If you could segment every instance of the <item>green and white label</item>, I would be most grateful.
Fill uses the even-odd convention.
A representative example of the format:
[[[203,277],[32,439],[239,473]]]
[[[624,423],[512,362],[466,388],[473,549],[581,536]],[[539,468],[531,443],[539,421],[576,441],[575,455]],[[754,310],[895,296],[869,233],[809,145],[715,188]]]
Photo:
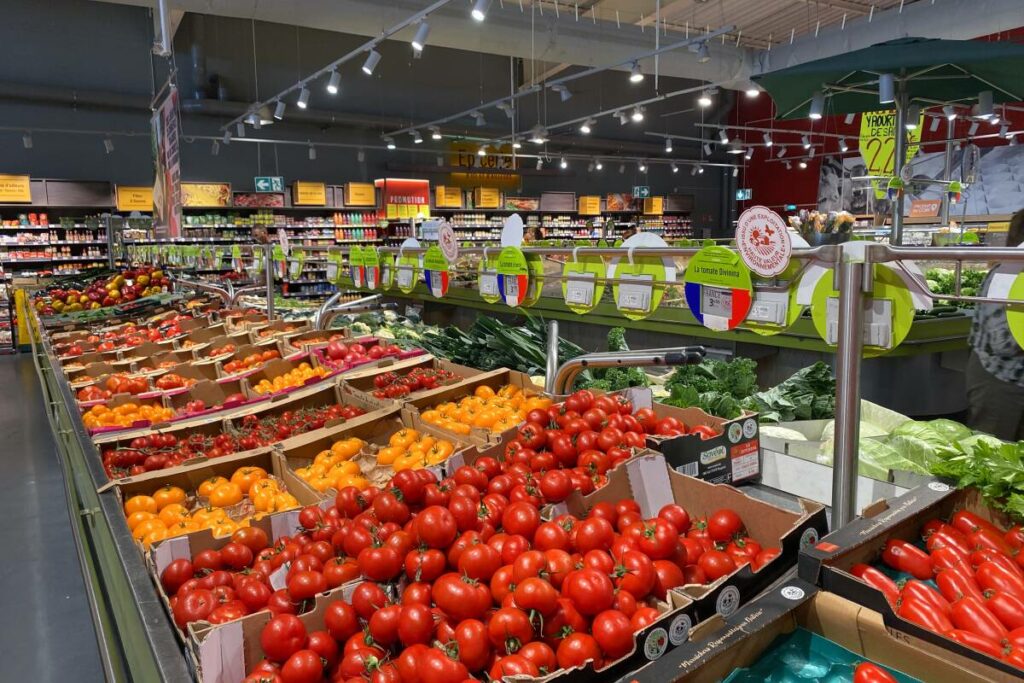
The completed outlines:
[[[912,326],[915,310],[911,293],[898,273],[883,264],[873,266],[873,293],[864,299],[864,308],[862,336],[865,358],[882,355],[897,347],[906,337]],[[811,302],[812,320],[819,335],[830,345],[837,346],[839,319],[839,293],[833,286],[833,269],[827,269],[815,286]]]
[[[604,293],[607,268],[599,256],[583,256],[580,260],[566,262],[563,268],[563,273],[562,290],[564,301],[569,308],[576,313],[583,314],[592,310],[600,300]]]

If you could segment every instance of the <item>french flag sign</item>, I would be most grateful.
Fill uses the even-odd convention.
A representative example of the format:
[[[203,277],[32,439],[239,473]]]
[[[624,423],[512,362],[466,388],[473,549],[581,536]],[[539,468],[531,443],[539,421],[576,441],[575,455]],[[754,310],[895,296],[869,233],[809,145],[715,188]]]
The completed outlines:
[[[721,288],[688,281],[683,288],[688,306],[698,322],[710,329],[720,330],[731,330],[738,326],[747,316],[752,302],[750,290],[738,288]]]
[[[526,298],[528,287],[529,276],[525,274],[518,275],[508,274],[505,275],[498,273],[498,283],[499,289],[506,304],[511,307],[518,307],[522,305]]]
[[[437,298],[441,298],[445,296],[448,290],[450,278],[448,270],[425,270],[424,273],[426,284],[432,295]]]
[[[364,266],[365,286],[370,289],[377,289],[380,283],[380,266]]]

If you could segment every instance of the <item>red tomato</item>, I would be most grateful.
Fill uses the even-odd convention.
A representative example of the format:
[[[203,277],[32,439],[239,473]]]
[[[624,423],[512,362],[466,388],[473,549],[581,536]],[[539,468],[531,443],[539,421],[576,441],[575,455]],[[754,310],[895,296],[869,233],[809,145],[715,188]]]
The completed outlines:
[[[432,582],[444,573],[446,568],[446,556],[439,550],[433,549],[413,550],[408,552],[404,561],[404,569],[407,577],[414,581]]]
[[[755,573],[781,555],[781,550],[778,548],[766,548],[760,551],[751,563],[751,568]]]
[[[559,644],[556,653],[557,662],[560,668],[570,668],[582,666],[588,662],[592,662],[595,669],[600,668],[602,664],[600,647],[593,636],[582,633],[572,633]]]
[[[260,637],[261,648],[268,658],[280,662],[284,662],[293,654],[304,648],[307,642],[307,634],[305,626],[296,616],[288,614],[282,614],[274,617],[263,627]]]
[[[709,581],[714,581],[720,578],[728,575],[735,571],[737,567],[733,557],[724,552],[716,550],[711,550],[702,554],[697,564],[705,574]]]
[[[376,611],[368,620],[368,631],[374,643],[383,647],[389,647],[398,641],[398,632],[403,608],[399,605],[388,605]]]
[[[966,575],[952,569],[942,569],[935,575],[935,581],[941,593],[951,604],[966,596],[973,597],[980,601],[985,599],[973,575]]]
[[[403,605],[400,612],[398,631],[398,637],[401,643],[407,647],[416,643],[427,644],[431,641],[434,633],[434,624],[432,611],[428,605],[419,604]]]
[[[894,606],[899,597],[899,589],[895,582],[887,575],[875,568],[864,564],[856,564],[851,569],[851,574],[860,579],[866,583],[882,592],[889,604]]]
[[[389,581],[397,577],[401,572],[403,564],[402,555],[392,547],[383,546],[381,547],[368,547],[360,551],[357,560],[361,573],[369,579],[384,582]]]
[[[467,668],[471,672],[479,671],[484,668],[490,659],[492,654],[487,627],[481,621],[474,619],[462,620],[454,629],[454,639],[458,646],[459,659]]]
[[[290,656],[282,667],[280,676],[284,683],[315,683],[323,679],[324,667],[320,655],[311,649],[301,649]]]
[[[455,573],[446,573],[436,580],[432,589],[432,597],[435,604],[446,614],[453,619],[460,621],[464,619],[475,618],[481,618],[487,609],[491,606],[492,596],[488,586]]]
[[[1012,630],[1024,628],[1024,599],[1010,593],[999,591],[986,591],[985,605],[992,614],[1008,629]]]
[[[346,602],[339,600],[326,605],[324,616],[324,624],[329,634],[337,641],[344,642],[354,634],[359,632],[360,627],[356,610]]]
[[[563,501],[568,497],[572,490],[572,481],[568,473],[562,470],[552,470],[545,473],[541,478],[539,485],[540,490],[545,499],[549,502],[555,503]]]
[[[532,662],[539,670],[554,671],[557,667],[557,661],[555,653],[549,645],[539,641],[532,641],[524,646],[517,654],[522,657]]]
[[[967,510],[960,510],[952,515],[950,521],[950,525],[959,531],[964,534],[969,534],[982,529],[987,529],[1001,535],[1002,533],[995,525],[990,522]]]
[[[719,436],[721,432],[707,425],[695,425],[690,430],[689,434],[696,434],[700,436],[701,440],[708,440]]]
[[[529,577],[514,588],[514,598],[517,606],[528,611],[533,610],[545,617],[549,616],[557,610],[559,593],[547,580],[536,577]]]
[[[374,613],[388,603],[387,595],[380,586],[372,582],[363,582],[356,586],[352,594],[350,601],[356,612],[361,619],[368,620]]]
[[[642,532],[637,540],[637,548],[655,560],[669,558],[674,555],[679,542],[678,537],[679,533],[676,528],[671,522],[659,517],[644,523]]]
[[[533,627],[526,612],[520,609],[512,607],[503,607],[493,614],[487,624],[490,642],[499,655],[512,654],[519,650],[523,645],[533,639]]]
[[[527,538],[532,538],[540,522],[540,516],[536,507],[526,502],[521,501],[509,504],[501,517],[502,528],[509,534],[520,534]]]
[[[193,578],[194,572],[192,563],[186,559],[177,559],[168,564],[160,575],[161,583],[165,591],[169,596],[173,596],[183,584]]]
[[[417,515],[415,524],[417,537],[430,548],[446,548],[455,540],[457,533],[457,527],[455,518],[449,510],[438,505],[433,505],[424,509]]]
[[[672,523],[677,530],[679,534],[684,534],[689,530],[691,523],[689,514],[683,507],[677,504],[671,503],[665,505],[658,513],[659,517],[667,520]]]
[[[595,617],[591,626],[591,632],[607,660],[615,660],[629,653],[634,647],[632,626],[628,617],[620,611],[614,610],[606,610]]]
[[[501,555],[491,546],[481,543],[469,547],[460,555],[457,566],[460,573],[467,577],[481,581],[489,581],[494,574],[501,566]]]
[[[453,659],[445,652],[436,648],[428,648],[418,659],[418,676],[421,683],[461,683],[470,676],[466,666],[460,662]]]
[[[517,653],[498,657],[490,669],[488,673],[489,678],[495,681],[500,681],[509,676],[522,676],[535,677],[540,675],[539,667],[531,660]]]
[[[659,618],[660,613],[656,608],[644,606],[645,607],[639,607],[631,618],[631,626],[634,632],[636,632],[655,622]]]
[[[972,632],[959,629],[950,629],[944,632],[945,636],[954,640],[970,648],[998,659],[1002,658],[1004,653],[1004,649],[1000,642],[978,635]]]
[[[993,590],[1010,593],[1020,598],[1024,598],[1024,582],[1019,577],[1002,565],[992,561],[987,561],[980,564],[975,575],[979,586],[985,591]]]
[[[574,541],[577,551],[584,554],[594,549],[607,550],[614,539],[614,530],[609,522],[601,517],[589,517],[578,524],[575,531]]]
[[[728,541],[740,533],[743,528],[743,523],[739,516],[735,511],[726,508],[714,512],[707,520],[707,529],[708,535],[714,542],[724,542]]]
[[[584,615],[591,616],[608,609],[614,603],[613,586],[608,576],[590,568],[583,568],[569,573],[562,584],[562,594],[572,600],[579,611]]]
[[[684,584],[685,580],[681,569],[673,562],[666,560],[657,560],[653,562],[656,577],[655,584],[652,591],[655,596],[664,601],[668,590]]]
[[[858,664],[854,672],[853,683],[897,683],[897,680],[884,668],[869,662],[863,662]]]
[[[622,554],[615,570],[616,586],[620,591],[626,591],[639,600],[645,598],[654,587],[656,579],[653,561],[645,554],[637,550],[629,550]]]
[[[934,570],[931,560],[928,555],[915,546],[901,539],[889,539],[886,543],[882,553],[882,560],[891,568],[908,573],[921,580],[930,580],[934,574]]]
[[[952,630],[952,623],[942,610],[924,600],[912,596],[910,597],[902,597],[897,604],[897,614],[903,618],[936,633],[945,633]]]
[[[956,628],[972,632],[978,635],[1000,642],[1005,638],[1008,632],[1006,627],[990,612],[981,599],[967,596],[954,603],[951,607],[951,619]]]

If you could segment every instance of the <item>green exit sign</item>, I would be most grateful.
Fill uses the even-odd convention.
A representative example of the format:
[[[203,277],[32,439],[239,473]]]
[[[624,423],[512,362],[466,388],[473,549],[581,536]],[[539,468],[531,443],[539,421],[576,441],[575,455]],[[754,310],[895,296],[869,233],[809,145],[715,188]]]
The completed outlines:
[[[634,186],[633,191],[633,197],[645,199],[650,197],[650,191],[649,186]]]
[[[258,176],[254,178],[254,184],[256,192],[284,192],[284,181],[282,176],[268,176],[266,177]]]

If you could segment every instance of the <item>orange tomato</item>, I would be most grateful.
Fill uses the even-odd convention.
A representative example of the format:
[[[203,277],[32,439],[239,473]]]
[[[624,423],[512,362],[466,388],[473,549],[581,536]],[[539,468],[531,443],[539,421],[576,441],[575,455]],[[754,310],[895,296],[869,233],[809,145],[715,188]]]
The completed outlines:
[[[126,514],[130,515],[137,511],[144,511],[156,514],[159,508],[153,497],[145,495],[137,495],[130,498],[125,502],[124,509]]]
[[[209,500],[211,506],[221,508],[236,504],[242,500],[243,494],[239,485],[234,483],[228,482],[218,486],[210,493]]]
[[[186,494],[184,490],[176,486],[166,485],[156,491],[152,496],[157,506],[160,510],[171,504],[182,504],[186,499]]]
[[[406,453],[406,449],[396,446],[388,446],[379,450],[377,454],[377,459],[379,464],[386,465],[393,464],[397,458],[401,457]]]
[[[405,428],[396,432],[389,438],[389,446],[399,446],[405,448],[407,448],[415,442],[419,438],[419,434],[415,429]]]
[[[351,459],[361,451],[364,445],[363,439],[355,438],[350,438],[334,443],[331,448],[331,451],[345,460]]]
[[[198,488],[198,494],[203,497],[209,497],[215,488],[225,483],[229,483],[227,478],[218,475],[209,478],[203,481]]]
[[[154,513],[143,510],[138,510],[127,515],[127,525],[130,530],[134,530],[136,526],[145,521],[153,519],[157,517]]]
[[[187,509],[181,503],[171,503],[161,509],[158,516],[165,525],[169,528],[182,521],[187,517],[188,513]]]
[[[267,471],[260,467],[253,466],[251,467],[244,467],[240,468],[233,473],[231,477],[230,482],[238,486],[243,494],[247,494],[253,485],[258,481],[267,477]]]
[[[141,540],[150,533],[156,530],[162,530],[166,533],[166,525],[159,519],[155,517],[154,518],[142,521],[135,526],[132,530],[132,537],[136,540]]]
[[[476,388],[474,392],[474,396],[485,399],[494,397],[495,393],[494,389],[489,386],[485,385],[481,385]]]

